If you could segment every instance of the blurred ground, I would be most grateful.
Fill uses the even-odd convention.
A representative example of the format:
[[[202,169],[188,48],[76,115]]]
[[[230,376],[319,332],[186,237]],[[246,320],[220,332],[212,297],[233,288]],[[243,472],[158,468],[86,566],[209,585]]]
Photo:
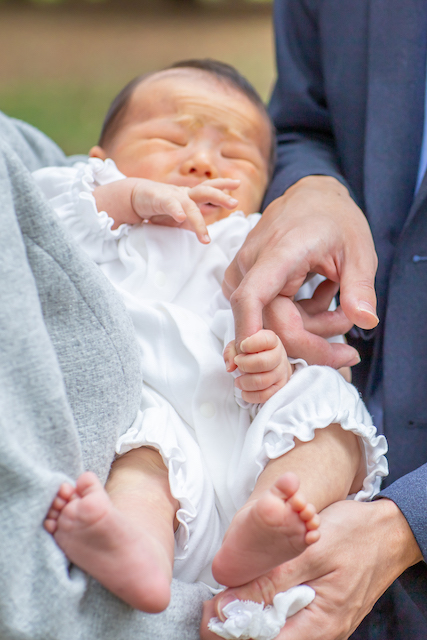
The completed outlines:
[[[126,82],[140,73],[165,66],[176,60],[194,57],[213,57],[235,65],[257,88],[264,99],[268,98],[274,75],[273,49],[271,19],[268,11],[227,14],[218,12],[152,13],[110,13],[98,5],[78,13],[52,7],[16,9],[0,7],[0,110],[34,124],[50,135],[68,153],[84,153],[96,141],[103,117],[110,101]]]

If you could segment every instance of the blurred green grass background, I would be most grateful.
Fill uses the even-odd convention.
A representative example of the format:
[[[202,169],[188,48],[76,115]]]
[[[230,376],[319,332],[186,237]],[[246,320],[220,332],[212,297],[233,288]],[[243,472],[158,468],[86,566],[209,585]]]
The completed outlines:
[[[273,44],[270,9],[228,12],[225,6],[214,11],[187,8],[183,11],[113,11],[101,5],[83,6],[75,8],[44,5],[35,7],[0,4],[0,110],[35,125],[55,140],[68,154],[85,153],[97,140],[104,115],[111,100],[126,82],[138,74],[163,67],[179,59],[213,57],[234,65],[254,84],[264,99],[268,98],[274,77]]]

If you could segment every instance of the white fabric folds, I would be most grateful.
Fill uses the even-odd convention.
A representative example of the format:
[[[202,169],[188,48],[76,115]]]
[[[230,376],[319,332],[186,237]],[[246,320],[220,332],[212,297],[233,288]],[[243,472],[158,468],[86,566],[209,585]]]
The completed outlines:
[[[211,631],[226,640],[273,640],[278,635],[285,624],[287,619],[311,603],[315,596],[314,590],[305,584],[291,588],[287,591],[276,594],[273,600],[273,605],[264,606],[264,604],[257,603],[250,601],[242,601],[236,600],[227,604],[222,611],[227,619],[222,623],[216,616],[209,621],[208,626]]]

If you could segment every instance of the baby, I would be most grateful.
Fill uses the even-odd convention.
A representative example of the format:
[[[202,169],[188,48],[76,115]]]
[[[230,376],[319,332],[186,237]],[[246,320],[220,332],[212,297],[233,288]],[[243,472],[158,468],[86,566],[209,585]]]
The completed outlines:
[[[118,289],[133,320],[140,346],[144,383],[141,411],[128,433],[118,434],[117,455],[105,488],[90,471],[77,478],[76,486],[62,484],[44,523],[69,559],[130,605],[148,612],[162,611],[169,602],[172,575],[187,581],[204,580],[208,585],[241,585],[299,554],[319,538],[319,512],[333,502],[350,496],[367,500],[378,491],[381,476],[387,473],[385,438],[378,436],[356,390],[332,369],[289,360],[278,336],[266,328],[243,341],[237,354],[231,309],[221,290],[223,272],[259,218],[258,212],[274,163],[274,139],[272,126],[262,101],[251,86],[230,66],[214,61],[188,61],[132,81],[113,102],[105,122],[99,145],[90,150],[90,160],[70,168],[46,168],[33,175],[72,235]],[[303,287],[297,299],[310,298],[321,279],[317,277]],[[319,456],[327,431],[337,446]],[[322,296],[331,284],[324,282]]]

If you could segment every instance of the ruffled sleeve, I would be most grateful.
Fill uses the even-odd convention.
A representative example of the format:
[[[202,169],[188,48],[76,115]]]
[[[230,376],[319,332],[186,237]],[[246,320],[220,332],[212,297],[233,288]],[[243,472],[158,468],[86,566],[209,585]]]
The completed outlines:
[[[114,221],[106,211],[98,211],[93,193],[96,187],[126,178],[111,159],[103,160],[96,158],[89,158],[87,162],[76,163],[73,167],[47,167],[33,173],[34,179],[43,192],[48,201],[71,235],[90,257],[97,263],[109,262],[117,257],[117,240],[128,233],[130,226],[126,224],[120,225],[117,229],[113,230]]]

